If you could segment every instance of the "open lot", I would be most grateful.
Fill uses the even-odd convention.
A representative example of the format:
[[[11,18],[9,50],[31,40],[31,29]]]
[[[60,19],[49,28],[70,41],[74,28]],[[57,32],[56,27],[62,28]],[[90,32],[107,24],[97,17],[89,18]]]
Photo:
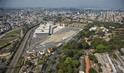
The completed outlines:
[[[46,35],[46,37],[41,39],[38,41],[38,40],[34,42],[36,45],[33,46],[38,46],[28,50],[32,51],[30,50],[34,50],[37,51],[35,50],[39,51],[45,49],[56,47],[58,45],[68,41],[70,39],[78,33],[81,29],[77,28],[71,28],[65,27],[67,28],[63,28],[55,33],[51,35]],[[45,36],[42,36],[42,33],[40,37],[39,35],[40,38]],[[36,39],[36,38],[35,37],[35,39]],[[40,42],[39,43],[39,41],[40,41]],[[36,43],[37,43],[38,44],[36,44]]]
[[[9,43],[14,40],[18,38],[19,38],[20,33],[21,29],[22,28],[18,28],[13,30],[12,30],[6,33],[5,34],[1,39],[0,37],[0,47],[1,47],[7,44],[8,43]]]
[[[42,44],[44,49],[45,48],[48,49],[46,48],[51,48],[56,46],[60,44],[61,43],[67,42],[69,40],[78,33],[81,29],[75,28],[64,28],[58,31],[54,34],[48,37],[44,42],[40,43],[41,46]]]

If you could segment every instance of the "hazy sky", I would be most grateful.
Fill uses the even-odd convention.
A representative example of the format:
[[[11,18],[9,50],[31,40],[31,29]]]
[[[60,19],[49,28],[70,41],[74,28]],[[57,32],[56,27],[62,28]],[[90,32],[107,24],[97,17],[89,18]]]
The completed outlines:
[[[70,7],[74,8],[72,7],[77,8],[123,8],[124,10],[124,0],[0,0],[0,7],[4,7],[15,8],[32,7],[41,7],[56,8],[66,7]]]

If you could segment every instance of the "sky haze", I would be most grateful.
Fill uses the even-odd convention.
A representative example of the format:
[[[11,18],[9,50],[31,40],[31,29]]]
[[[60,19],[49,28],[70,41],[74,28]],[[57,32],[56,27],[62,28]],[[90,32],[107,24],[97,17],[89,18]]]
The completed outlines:
[[[55,8],[60,8],[64,7],[71,8],[103,8],[108,9],[113,8],[111,9],[116,8],[114,9],[119,8],[123,8],[124,10],[124,0],[0,0],[0,7],[3,8],[23,8],[28,7],[26,8],[31,7],[40,7]]]

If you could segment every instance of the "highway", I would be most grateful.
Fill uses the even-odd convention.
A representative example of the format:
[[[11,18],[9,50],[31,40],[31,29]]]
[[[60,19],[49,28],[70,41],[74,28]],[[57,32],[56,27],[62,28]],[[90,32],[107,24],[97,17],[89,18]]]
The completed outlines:
[[[20,45],[14,56],[9,65],[11,67],[16,67],[17,64],[24,51],[25,47],[26,48],[28,40],[29,40],[31,33],[36,27],[35,27],[31,29],[30,29],[25,36]],[[6,71],[6,73],[14,73],[15,68],[11,69],[9,67]]]

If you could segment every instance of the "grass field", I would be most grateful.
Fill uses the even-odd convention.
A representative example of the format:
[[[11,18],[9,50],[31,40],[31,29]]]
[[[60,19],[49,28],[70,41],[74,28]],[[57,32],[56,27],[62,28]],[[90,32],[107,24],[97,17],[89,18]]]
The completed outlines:
[[[21,28],[18,28],[14,29],[4,34],[6,35],[1,38],[0,39],[0,47],[1,47],[14,40],[19,38],[20,34]]]

